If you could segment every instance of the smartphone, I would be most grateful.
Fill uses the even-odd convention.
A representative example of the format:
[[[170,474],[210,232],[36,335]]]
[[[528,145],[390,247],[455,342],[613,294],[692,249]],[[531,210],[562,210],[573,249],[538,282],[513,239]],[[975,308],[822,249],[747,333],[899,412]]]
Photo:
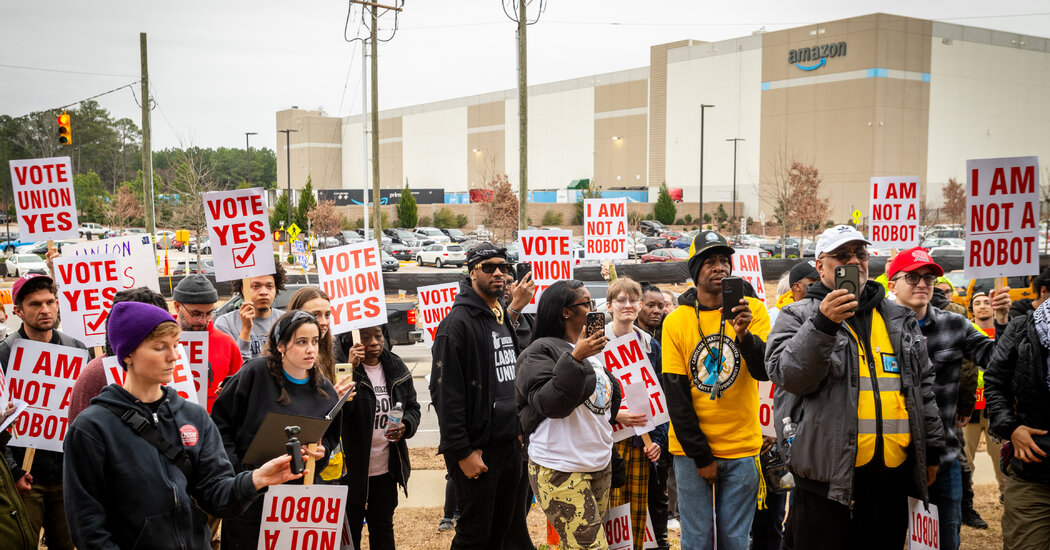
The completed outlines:
[[[605,317],[604,313],[598,312],[589,312],[586,317],[586,337],[590,337],[597,332],[604,330],[605,324]]]
[[[844,289],[855,296],[859,299],[860,293],[859,266],[855,265],[841,265],[835,267],[835,289]]]
[[[343,380],[346,376],[351,374],[352,370],[352,365],[349,363],[342,363],[336,364],[334,366],[336,376],[335,377],[337,382]]]
[[[733,312],[732,309],[737,306],[741,305],[740,302],[744,297],[743,280],[739,277],[730,276],[723,278],[721,282],[722,292],[722,320],[734,320],[740,312]]]
[[[530,263],[526,262],[519,262],[516,266],[516,281],[522,281],[526,274],[530,273],[532,269]]]

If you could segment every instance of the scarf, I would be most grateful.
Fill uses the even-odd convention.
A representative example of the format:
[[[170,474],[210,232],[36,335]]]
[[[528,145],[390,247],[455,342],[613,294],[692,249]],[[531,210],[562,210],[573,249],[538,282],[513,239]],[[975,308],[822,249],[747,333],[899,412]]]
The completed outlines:
[[[1050,300],[1044,300],[1042,304],[1036,309],[1033,315],[1034,319],[1036,332],[1040,343],[1045,350],[1050,350]],[[1048,354],[1046,360],[1047,376],[1044,382],[1050,390],[1050,354]]]

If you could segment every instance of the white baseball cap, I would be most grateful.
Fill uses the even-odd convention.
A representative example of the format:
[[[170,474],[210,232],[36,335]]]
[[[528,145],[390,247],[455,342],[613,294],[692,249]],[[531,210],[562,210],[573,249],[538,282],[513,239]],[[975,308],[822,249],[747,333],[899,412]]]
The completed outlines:
[[[858,241],[862,242],[867,245],[871,244],[864,236],[863,234],[854,227],[849,225],[839,225],[826,230],[817,238],[815,250],[815,257],[819,258],[823,253],[830,252],[849,242]]]

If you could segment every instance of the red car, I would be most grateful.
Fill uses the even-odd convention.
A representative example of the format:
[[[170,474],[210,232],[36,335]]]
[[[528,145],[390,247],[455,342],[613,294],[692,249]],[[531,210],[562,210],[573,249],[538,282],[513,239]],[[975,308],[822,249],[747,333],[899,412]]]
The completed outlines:
[[[688,258],[688,253],[684,250],[676,248],[663,248],[654,250],[651,252],[641,256],[641,261],[644,263],[653,262],[686,261]]]

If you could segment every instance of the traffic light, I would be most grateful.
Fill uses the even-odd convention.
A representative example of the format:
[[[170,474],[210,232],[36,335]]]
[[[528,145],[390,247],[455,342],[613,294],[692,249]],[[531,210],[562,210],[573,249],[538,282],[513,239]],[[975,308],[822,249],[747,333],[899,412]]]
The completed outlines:
[[[71,125],[70,127],[71,117],[65,111],[60,115],[59,115],[57,120],[59,127],[58,131],[60,144],[64,145],[68,145],[72,143]]]

